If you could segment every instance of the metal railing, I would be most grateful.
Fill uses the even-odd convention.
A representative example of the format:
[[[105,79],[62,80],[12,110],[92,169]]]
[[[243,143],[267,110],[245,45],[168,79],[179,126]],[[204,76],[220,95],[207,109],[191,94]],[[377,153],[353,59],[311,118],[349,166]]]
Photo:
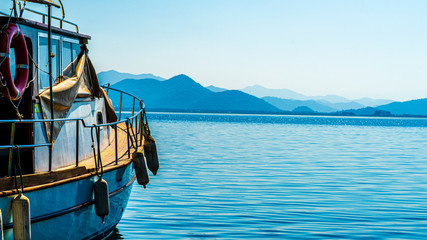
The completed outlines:
[[[79,167],[79,146],[80,142],[79,137],[79,125],[81,124],[83,128],[90,129],[104,127],[113,127],[115,136],[114,138],[115,160],[115,164],[117,165],[119,160],[118,151],[118,140],[117,133],[119,128],[118,124],[122,123],[126,123],[126,129],[119,129],[126,133],[127,141],[127,154],[130,159],[130,151],[133,147],[136,149],[143,144],[142,142],[144,131],[143,127],[144,123],[145,105],[143,101],[137,97],[133,95],[117,89],[106,86],[101,86],[108,91],[114,91],[120,93],[119,114],[118,121],[111,123],[94,124],[90,125],[85,123],[84,119],[80,118],[47,119],[0,120],[0,124],[11,124],[10,145],[0,145],[0,149],[8,149],[9,151],[8,175],[11,176],[11,172],[13,155],[13,150],[20,148],[30,148],[34,149],[40,147],[52,147],[52,143],[45,143],[17,145],[15,143],[15,130],[17,125],[22,124],[49,123],[53,124],[55,122],[75,122],[76,126],[76,155],[75,166]],[[131,116],[123,119],[121,119],[122,111],[122,98],[124,94],[132,98],[133,103]],[[139,102],[139,110],[135,111],[135,101]],[[49,172],[52,171],[52,162],[49,160]],[[97,143],[98,150],[100,148],[100,142],[98,138]]]
[[[17,17],[22,18],[23,13],[26,11],[42,16],[42,20],[43,24],[46,24],[46,18],[50,18],[49,17],[49,15],[41,12],[30,9],[25,7],[21,7],[21,3],[17,4],[14,0],[13,10],[10,14],[0,11],[0,15],[3,15],[9,17],[14,13],[14,16]],[[62,13],[62,18],[57,17],[53,16],[50,16],[52,20],[53,19],[59,21],[59,26],[62,30],[64,23],[68,24],[74,27],[75,27],[76,33],[79,33],[79,29],[77,24],[69,21],[65,19],[65,15],[63,6],[61,1],[59,0],[59,5],[54,4],[53,6],[60,8]],[[18,14],[18,10],[16,9],[16,5],[18,5],[19,9],[19,17]]]
[[[9,14],[5,13],[1,11],[0,10],[0,15],[9,16]]]
[[[60,24],[60,28],[62,29],[63,27],[63,23],[66,23],[71,25],[75,27],[77,33],[79,33],[79,29],[77,24],[66,20],[62,18],[54,17],[56,16],[51,16],[52,19],[58,20]],[[46,18],[48,18],[48,14],[42,13],[31,9],[25,8],[25,11],[31,12],[38,15],[42,16],[42,21],[45,25],[46,23]],[[23,10],[22,12],[21,10],[21,16],[19,17],[22,17]]]

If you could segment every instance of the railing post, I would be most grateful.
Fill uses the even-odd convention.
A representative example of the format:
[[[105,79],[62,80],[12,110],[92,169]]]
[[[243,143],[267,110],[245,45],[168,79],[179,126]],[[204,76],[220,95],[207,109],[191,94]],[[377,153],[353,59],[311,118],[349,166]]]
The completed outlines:
[[[135,97],[133,97],[132,108],[132,112],[131,116],[133,117],[134,113]],[[131,125],[133,125],[133,118],[132,117],[131,122],[132,120]]]
[[[53,146],[52,141],[49,146],[49,166],[48,171],[51,172],[52,170],[52,164]]]
[[[127,141],[128,153],[128,158],[130,158],[130,147],[131,149],[130,144],[130,135],[129,122],[129,118],[126,122],[127,134],[126,133],[127,137]]]
[[[117,134],[118,126],[116,122],[115,126],[114,130],[115,128],[115,154],[116,166],[118,163],[118,143]]]
[[[97,136],[96,138],[97,144],[98,158],[96,162],[100,163],[99,164],[98,168],[101,168],[102,170],[103,163],[101,159],[101,152],[100,147],[101,143],[100,138],[100,127],[98,126],[94,126],[96,131],[96,136]]]
[[[131,138],[134,142],[135,145],[133,146],[137,151],[138,147],[138,138],[137,131],[133,125],[130,125],[131,134]]]
[[[79,165],[79,120],[76,120],[76,167],[80,166]]]
[[[140,116],[140,125],[139,123],[140,127],[139,125],[140,131],[140,136],[139,134],[140,140],[140,146],[143,146],[142,140],[145,129],[144,128],[144,117],[141,111]]]
[[[136,115],[135,118],[135,138],[136,148],[138,149],[139,146],[138,141],[138,115]]]
[[[8,176],[11,176],[12,163],[13,153],[13,147],[9,149],[9,157],[8,172]],[[15,128],[15,123],[12,123],[11,130],[10,145],[14,145]]]
[[[139,115],[136,115],[135,118],[135,125],[136,135],[138,135],[138,130],[139,130],[138,126],[139,122],[138,123],[139,117]]]
[[[50,102],[50,106],[51,118],[53,121],[54,117],[54,105],[53,100],[54,102],[53,95],[53,86],[54,82],[52,75],[52,57],[51,52],[52,54],[51,37],[51,5],[48,5],[48,56],[48,60],[49,80],[49,84]],[[49,172],[53,171],[52,170],[53,145],[53,136],[54,122],[52,121],[50,125],[50,142],[51,144],[49,154]]]
[[[121,120],[121,116],[122,102],[122,92],[120,92],[120,98],[119,113],[119,122]]]
[[[109,126],[107,126],[103,129],[107,129],[108,145],[109,147],[111,144],[110,133],[111,129],[110,131],[111,127]]]

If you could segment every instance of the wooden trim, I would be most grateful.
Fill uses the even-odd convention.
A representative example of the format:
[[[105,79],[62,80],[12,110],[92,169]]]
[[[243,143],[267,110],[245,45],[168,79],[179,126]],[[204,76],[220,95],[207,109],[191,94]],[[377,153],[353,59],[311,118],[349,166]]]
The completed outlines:
[[[26,192],[30,192],[43,189],[54,187],[64,184],[81,180],[82,179],[89,178],[93,176],[96,176],[96,171],[93,170],[95,169],[89,169],[92,170],[88,173],[81,175],[52,182],[24,188],[24,193]],[[112,171],[120,168],[125,167],[131,163],[131,159],[127,159],[126,163],[122,161],[122,162],[117,165],[109,166],[104,169],[104,173]],[[18,192],[15,188],[10,190],[0,192],[0,197],[3,197],[15,194],[18,194]],[[63,173],[70,170],[64,170],[62,171],[47,173],[46,173],[42,175],[47,175],[55,173],[61,174],[65,174]],[[18,176],[18,178],[18,184],[20,181]],[[84,169],[86,168],[82,167],[80,167]],[[10,177],[8,178],[12,178],[14,177]],[[14,179],[11,180],[14,181]],[[78,169],[80,168],[75,168]]]

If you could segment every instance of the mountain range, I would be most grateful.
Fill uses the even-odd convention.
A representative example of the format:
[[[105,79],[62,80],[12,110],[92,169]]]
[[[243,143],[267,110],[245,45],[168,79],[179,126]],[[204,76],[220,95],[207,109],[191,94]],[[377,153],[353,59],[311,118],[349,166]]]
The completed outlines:
[[[204,87],[189,77],[182,74],[166,80],[166,79],[149,74],[135,74],[120,73],[113,70],[99,73],[98,77],[101,84],[111,83],[112,87],[126,91],[144,100],[148,111],[170,111],[203,112],[248,113],[317,114],[379,116],[405,116],[409,115],[422,116],[427,116],[427,99],[421,99],[403,102],[395,102],[390,100],[365,98],[356,100],[351,100],[335,95],[330,95],[319,97],[311,97],[286,89],[269,89],[258,85],[238,90],[229,90],[212,86]],[[108,94],[117,108],[119,101],[119,95],[112,92]],[[131,104],[131,99],[123,97],[124,104]]]
[[[126,79],[112,85],[113,88],[124,90],[144,100],[147,110],[152,111],[173,111],[210,112],[239,112],[243,113],[247,112],[266,113],[280,113],[279,109],[256,97],[237,90],[229,90],[221,92],[212,92],[185,75],[179,75],[170,79],[162,81],[148,78],[140,80],[130,79]],[[112,92],[109,95],[115,107],[119,104],[119,95]],[[131,105],[131,98],[123,98],[124,103]]]
[[[286,89],[274,89],[266,88],[262,86],[258,85],[254,85],[242,89],[242,91],[258,97],[260,98],[265,97],[275,97],[284,99],[305,100],[314,100],[322,102],[326,104],[339,104],[334,106],[330,105],[328,106],[335,108],[340,108],[344,109],[349,108],[354,108],[366,106],[370,106],[373,107],[390,103],[395,101],[386,99],[380,99],[364,98],[352,100],[339,96],[335,95],[315,96],[308,96]],[[349,105],[344,105],[348,103]]]
[[[114,70],[108,70],[110,71],[101,72],[97,74],[99,81],[100,85],[103,85],[108,84],[112,85],[125,79],[145,79],[149,78],[154,79],[161,81],[166,80],[163,78],[159,77],[152,74],[136,74],[124,73],[118,72]]]

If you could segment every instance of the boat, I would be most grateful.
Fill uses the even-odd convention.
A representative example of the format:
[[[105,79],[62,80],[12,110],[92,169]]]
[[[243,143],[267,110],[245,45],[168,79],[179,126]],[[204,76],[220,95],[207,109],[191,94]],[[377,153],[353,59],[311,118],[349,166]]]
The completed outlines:
[[[135,96],[109,86],[100,86],[92,63],[89,57],[87,45],[91,37],[79,32],[78,25],[65,19],[64,9],[60,0],[11,0],[10,12],[0,11],[0,144],[0,213],[1,239],[103,239],[111,233],[120,220],[126,208],[135,179],[144,187],[149,181],[147,166],[155,174],[158,168],[157,150],[148,125],[144,102]],[[61,9],[62,17],[55,17],[52,13],[53,8]],[[34,10],[31,6],[46,7],[47,13]],[[113,104],[109,97],[114,93],[120,100]],[[131,99],[131,105],[125,105],[124,97]],[[31,14],[31,18],[25,18],[26,14]]]

